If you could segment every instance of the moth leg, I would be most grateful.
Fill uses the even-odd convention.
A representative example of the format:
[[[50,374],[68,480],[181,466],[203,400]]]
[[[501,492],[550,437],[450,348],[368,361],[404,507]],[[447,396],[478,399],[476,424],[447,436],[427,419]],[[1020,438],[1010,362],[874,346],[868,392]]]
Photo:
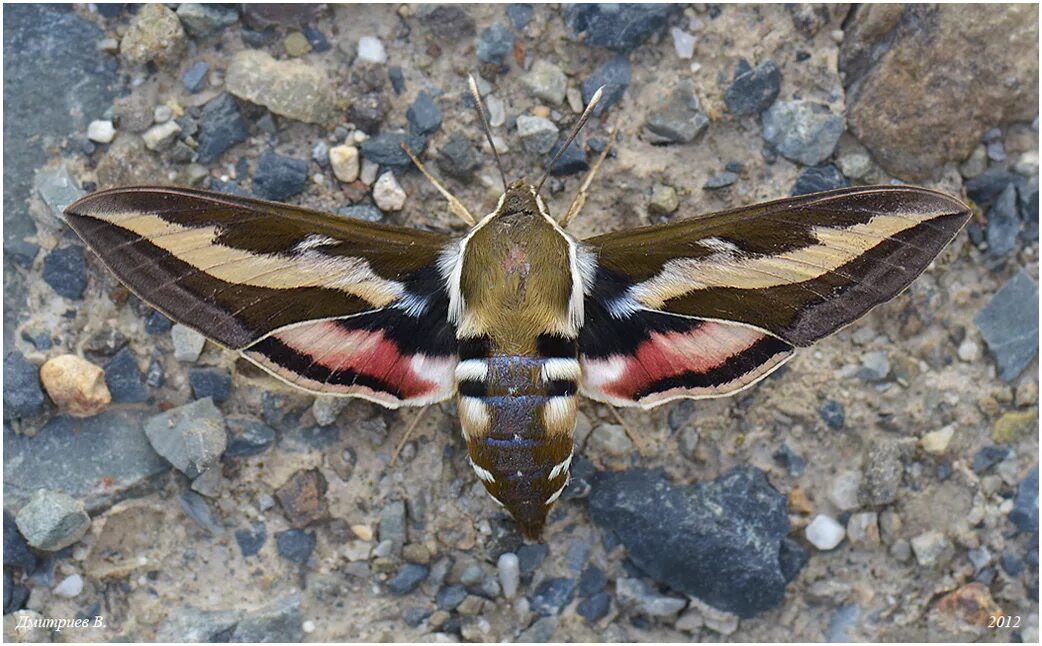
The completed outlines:
[[[401,147],[420,171],[442,195],[449,202],[450,210],[468,224],[472,226],[476,224],[476,220],[473,216],[460,201],[445,188],[443,184],[429,173],[424,165],[403,141]]]
[[[614,142],[617,136],[618,130],[612,129],[607,143],[581,184],[577,193],[564,217],[560,220],[559,224],[563,228],[567,226],[571,219],[579,214],[586,202],[589,187],[607,157]]]
[[[624,420],[616,407],[609,403],[608,405],[614,416],[636,448],[639,454],[643,457],[647,455],[647,450],[643,443]]]
[[[431,404],[427,404],[420,410],[409,425],[400,441],[396,446],[387,467],[393,467],[396,461],[408,440],[418,425],[418,424],[428,409],[430,408]]]

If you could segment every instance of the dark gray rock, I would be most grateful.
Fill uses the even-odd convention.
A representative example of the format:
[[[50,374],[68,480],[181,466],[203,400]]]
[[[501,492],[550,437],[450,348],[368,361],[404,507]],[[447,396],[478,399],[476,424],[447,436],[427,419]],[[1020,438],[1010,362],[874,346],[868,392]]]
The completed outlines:
[[[474,19],[456,5],[438,5],[427,14],[424,24],[426,28],[435,39],[455,41],[474,36],[476,29]]]
[[[611,596],[606,592],[599,592],[579,603],[576,608],[576,612],[588,622],[592,624],[596,622],[607,615],[610,610],[611,604]]]
[[[295,592],[278,599],[267,606],[248,614],[237,624],[230,641],[237,643],[252,643],[301,642],[304,636],[300,593]]]
[[[400,146],[404,142],[413,153],[419,156],[426,146],[425,138],[399,133],[382,133],[370,138],[361,144],[361,151],[364,158],[380,165],[401,169],[410,167],[412,163],[408,156]]]
[[[191,368],[189,372],[189,381],[193,394],[196,399],[212,398],[215,403],[219,404],[225,402],[230,397],[232,384],[231,377],[227,370],[216,368]]]
[[[739,175],[737,173],[730,171],[723,171],[712,176],[704,183],[702,188],[708,190],[713,190],[732,185],[739,179]]]
[[[514,45],[514,36],[510,29],[497,21],[496,23],[481,32],[476,43],[476,55],[481,63],[489,63],[502,64],[507,57],[512,53]]]
[[[204,164],[212,162],[233,146],[246,140],[249,134],[249,129],[234,98],[229,93],[222,93],[210,101],[203,107],[199,121],[198,152],[198,161]]]
[[[849,186],[849,181],[834,164],[824,164],[824,165],[807,168],[800,173],[791,191],[791,196],[797,196]]]
[[[753,69],[745,59],[741,59],[736,69],[732,83],[725,93],[725,103],[730,111],[737,116],[744,116],[758,114],[770,107],[780,93],[781,75],[777,65],[770,59]]]
[[[303,29],[303,33],[311,46],[313,51],[317,53],[325,52],[331,50],[331,45],[325,35],[317,28],[307,24]]]
[[[518,643],[544,643],[552,641],[554,633],[558,625],[559,621],[557,617],[542,617],[535,621],[518,635],[517,640]]]
[[[1010,184],[1016,182],[1016,175],[1002,166],[991,166],[981,174],[965,182],[966,195],[977,204],[986,205],[994,201],[1006,188]]]
[[[600,102],[593,111],[593,116],[599,116],[622,98],[631,80],[631,66],[626,56],[620,54],[607,61],[596,69],[591,75],[582,82],[581,89],[584,104],[588,104],[597,90],[603,86],[603,94]]]
[[[807,101],[798,100],[776,102],[762,115],[762,137],[769,143],[784,157],[808,166],[818,165],[832,155],[844,130],[844,121],[842,117],[833,113],[824,105]]]
[[[243,197],[252,197],[250,192],[235,182],[231,181],[227,182],[223,182],[218,180],[211,180],[210,188],[213,190],[224,194]]]
[[[578,588],[580,597],[589,597],[603,590],[606,586],[608,581],[606,572],[593,564],[584,569],[579,579]]]
[[[277,550],[280,555],[290,561],[299,564],[306,564],[316,545],[316,536],[314,531],[307,532],[299,528],[274,533]]]
[[[254,193],[261,198],[277,201],[282,201],[303,192],[307,182],[308,166],[307,161],[278,154],[270,150],[266,150],[258,161],[254,171],[252,185]]]
[[[197,61],[184,72],[181,77],[182,86],[191,93],[195,93],[200,91],[205,88],[207,75],[209,71],[209,64],[204,61]]]
[[[842,403],[834,400],[828,400],[819,407],[818,412],[819,416],[828,427],[833,430],[841,430],[845,423],[845,412]]]
[[[526,575],[534,573],[544,561],[549,553],[549,547],[545,544],[525,544],[517,549],[516,554],[518,558],[519,568],[522,575]]]
[[[1006,282],[990,301],[975,317],[974,321],[997,364],[1001,378],[1008,382],[1014,379],[1037,357],[1039,338],[1039,307],[1038,286],[1025,271],[1021,270]]]
[[[1039,508],[1038,504],[1039,492],[1039,470],[1037,464],[1025,477],[1018,487],[1014,502],[1014,506],[1009,515],[1010,520],[1021,532],[1032,533],[1038,533],[1039,523]]]
[[[3,574],[3,614],[7,615],[25,608],[30,592],[29,588],[23,584],[14,584],[12,570],[4,567]]]
[[[200,3],[182,3],[175,12],[186,32],[195,39],[200,39],[215,35],[238,21],[238,14],[234,6],[218,4]]]
[[[261,521],[257,521],[252,523],[250,527],[236,530],[234,534],[235,539],[239,547],[243,557],[247,557],[255,555],[259,552],[265,543],[267,536],[265,523]]]
[[[154,477],[169,470],[169,464],[155,452],[143,431],[144,420],[149,415],[145,411],[107,409],[97,416],[81,419],[59,416],[52,419],[32,438],[12,432],[5,424],[3,440],[5,504],[15,506],[23,503],[34,490],[41,488],[59,489],[85,502],[89,512],[109,506],[130,494],[147,492],[153,484]]]
[[[691,486],[674,486],[663,474],[640,469],[621,472],[598,472],[589,501],[591,517],[599,527],[613,532],[628,549],[630,559],[643,571],[676,590],[698,598],[715,607],[747,618],[783,602],[785,585],[800,568],[800,555],[782,542],[789,530],[786,498],[769,484],[763,472],[751,467],[737,467],[713,481]]]
[[[226,418],[227,444],[224,454],[226,458],[241,458],[260,454],[273,444],[276,438],[276,434],[274,430],[260,420],[244,416],[230,416]]]
[[[70,135],[82,136],[89,122],[105,112],[123,88],[117,58],[98,53],[97,44],[106,35],[93,20],[79,14],[72,5],[28,3],[3,7],[4,124],[3,180],[4,348],[12,348],[18,320],[27,314],[25,285],[26,275],[16,272],[15,266],[30,267],[40,248],[28,239],[36,236],[36,227],[28,212],[35,170],[46,164],[53,154],[51,143]]]
[[[1018,205],[1023,224],[1021,236],[1025,241],[1038,241],[1039,237],[1039,190],[1036,177],[1036,181],[1018,189]]]
[[[25,539],[18,530],[14,517],[8,510],[4,508],[3,513],[3,566],[9,566],[23,569],[27,573],[31,573],[36,567],[36,558]]]
[[[384,218],[384,214],[379,208],[374,205],[366,203],[361,203],[337,209],[337,213],[344,216],[371,222],[381,222]]]
[[[512,26],[515,30],[522,30],[527,26],[534,16],[534,7],[530,4],[515,3],[511,4],[506,7],[506,14]]]
[[[43,412],[45,400],[39,377],[39,368],[30,362],[18,350],[13,350],[5,355],[3,367],[3,419],[13,419],[37,415]]]
[[[147,333],[152,334],[164,334],[170,331],[174,323],[160,311],[152,311],[145,319],[144,325]]]
[[[426,579],[431,569],[426,565],[411,563],[406,563],[388,580],[387,585],[389,591],[394,595],[401,596],[408,594],[416,589]]]
[[[374,133],[378,131],[390,109],[390,104],[381,92],[369,92],[360,96],[352,102],[348,110],[348,117],[358,128],[367,133]]]
[[[776,464],[783,468],[792,476],[797,477],[803,473],[806,467],[806,460],[798,454],[784,442],[772,456]]]
[[[988,254],[994,257],[1000,257],[1008,254],[1016,248],[1017,239],[1021,226],[1017,203],[1017,192],[1014,183],[1009,183],[994,201],[987,214],[987,223],[986,238],[988,245]]]
[[[210,398],[198,400],[153,416],[145,423],[145,434],[155,450],[176,468],[190,478],[195,478],[216,464],[226,447],[227,439],[223,415]]]
[[[414,135],[426,137],[436,132],[442,124],[442,113],[430,95],[422,90],[407,110],[406,115],[409,122],[410,128]]]
[[[220,536],[224,531],[224,526],[220,519],[215,513],[206,499],[201,495],[193,491],[183,490],[177,496],[178,502],[186,515],[211,536]]]
[[[559,614],[562,610],[573,598],[578,584],[575,579],[565,578],[552,578],[543,581],[529,597],[530,606],[533,611],[543,616],[550,616]]]
[[[202,610],[189,606],[174,609],[158,628],[156,634],[156,640],[160,642],[173,642],[212,643],[227,642],[244,614],[241,610]],[[181,7],[188,6],[182,3]]]
[[[575,35],[586,34],[583,40],[585,44],[621,51],[628,51],[634,49],[654,34],[664,29],[671,14],[678,9],[678,5],[662,4],[628,4],[605,3],[601,4],[569,4],[565,10],[565,22]]]
[[[587,156],[585,151],[579,143],[577,138],[569,143],[569,145],[561,156],[553,165],[549,171],[552,176],[558,177],[571,175],[589,170],[590,166],[587,160]],[[556,155],[563,141],[559,141],[549,153],[551,158]]]
[[[438,608],[447,611],[453,611],[461,604],[468,594],[465,586],[459,585],[451,585],[440,588],[436,594],[435,599]]]
[[[400,96],[404,92],[406,88],[404,75],[401,66],[391,66],[388,70],[388,75],[392,88],[396,95]]]
[[[1011,453],[1011,449],[1006,446],[986,446],[981,449],[974,455],[972,465],[973,471],[979,474],[986,471],[1006,458]]]
[[[154,388],[158,388],[164,383],[165,375],[161,361],[157,357],[153,356],[150,361],[145,380],[147,385]]]
[[[710,121],[702,109],[690,83],[682,82],[671,94],[668,100],[660,107],[649,114],[645,123],[645,128],[651,143],[659,144],[678,143],[690,143],[706,130]]]
[[[135,358],[128,348],[124,346],[109,362],[104,368],[105,380],[114,403],[137,403],[147,401],[150,395],[143,383],[141,374]]]
[[[42,278],[55,292],[64,297],[75,300],[81,300],[87,284],[86,265],[83,247],[75,245],[55,249],[44,258],[42,272]]]
[[[439,148],[436,163],[441,171],[455,178],[465,180],[470,178],[474,170],[481,166],[481,159],[473,145],[467,137],[460,133],[453,133],[445,144]]]

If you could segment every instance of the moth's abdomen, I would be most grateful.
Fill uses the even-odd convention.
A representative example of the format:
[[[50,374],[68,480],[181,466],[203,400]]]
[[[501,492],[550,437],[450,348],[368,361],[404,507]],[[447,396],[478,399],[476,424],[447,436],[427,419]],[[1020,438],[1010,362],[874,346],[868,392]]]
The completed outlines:
[[[580,375],[574,340],[558,343],[554,356],[513,355],[476,353],[462,357],[456,371],[459,415],[472,466],[488,492],[514,516],[527,537],[537,538],[545,522],[546,515],[567,484],[572,451],[572,438],[577,412],[577,386]]]

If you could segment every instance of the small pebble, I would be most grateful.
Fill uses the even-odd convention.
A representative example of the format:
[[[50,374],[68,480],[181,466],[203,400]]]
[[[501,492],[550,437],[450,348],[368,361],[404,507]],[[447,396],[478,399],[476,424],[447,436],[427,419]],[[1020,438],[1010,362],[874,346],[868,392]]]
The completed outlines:
[[[209,64],[204,61],[197,61],[182,74],[181,79],[182,86],[191,93],[196,93],[205,88],[207,76],[209,72]]]
[[[292,32],[285,37],[283,41],[283,45],[287,54],[291,57],[298,57],[303,56],[311,51],[312,45],[304,34],[300,32]]]
[[[31,546],[44,551],[56,551],[78,542],[87,532],[91,524],[91,517],[87,514],[83,502],[61,492],[40,489],[33,493],[29,500],[16,514],[15,521],[19,531]]]
[[[933,431],[924,435],[920,442],[923,450],[928,453],[935,455],[943,454],[947,449],[955,433],[956,428],[956,424],[950,424],[936,431]]]
[[[504,596],[508,599],[514,598],[517,593],[520,582],[520,571],[518,555],[508,552],[501,555],[497,561],[498,575]]]
[[[373,188],[373,199],[377,206],[383,211],[399,211],[404,207],[407,197],[407,195],[398,182],[393,172],[386,172],[379,177]]]
[[[817,548],[824,551],[831,550],[840,544],[845,536],[845,531],[842,525],[841,525],[829,516],[819,514],[813,520],[805,529],[805,534],[808,541]]]
[[[430,572],[430,568],[425,565],[410,563],[405,563],[387,583],[388,590],[393,594],[397,596],[403,596],[417,589],[421,583],[425,580]]]
[[[87,134],[88,139],[93,142],[106,144],[112,142],[115,136],[116,131],[111,120],[95,120],[88,125]]]
[[[234,536],[243,557],[249,557],[258,554],[266,541],[267,535],[266,526],[264,522],[259,521],[252,523],[250,527],[241,529],[235,531]]]
[[[382,43],[379,39],[371,36],[364,36],[359,39],[356,61],[380,64],[386,62],[387,58],[386,52]]]
[[[912,538],[910,542],[911,548],[915,555],[917,562],[924,567],[929,567],[937,563],[944,553],[950,547],[950,543],[943,533],[935,530],[931,530]]]
[[[353,182],[358,179],[360,168],[360,161],[358,148],[352,145],[337,145],[329,149],[328,157],[330,165],[336,178],[341,182],[348,184]]]
[[[527,115],[522,115],[517,118],[517,132],[524,148],[529,152],[536,155],[547,155],[557,142],[559,131],[556,125],[548,119],[543,117]]]
[[[80,357],[70,354],[56,356],[44,363],[40,370],[40,379],[47,394],[64,413],[74,417],[90,417],[98,414],[108,406],[112,398],[105,381],[104,371],[99,367]]]
[[[679,59],[688,60],[693,57],[696,43],[696,36],[676,27],[672,27],[670,31],[673,41],[674,49]]]
[[[274,533],[277,550],[280,555],[293,563],[304,564],[308,561],[316,545],[316,536],[314,531],[306,532],[300,529],[292,529]]]
[[[198,359],[202,351],[206,341],[205,337],[192,329],[180,324],[174,324],[171,330],[171,334],[174,350],[174,357],[179,361],[193,363]]]
[[[141,136],[145,145],[149,150],[158,151],[164,150],[170,147],[175,141],[178,134],[182,131],[180,125],[175,121],[168,121],[164,123],[154,125],[144,132]]]
[[[83,591],[84,585],[84,580],[80,575],[75,574],[67,577],[60,582],[53,590],[56,595],[67,598],[73,598],[77,596]]]

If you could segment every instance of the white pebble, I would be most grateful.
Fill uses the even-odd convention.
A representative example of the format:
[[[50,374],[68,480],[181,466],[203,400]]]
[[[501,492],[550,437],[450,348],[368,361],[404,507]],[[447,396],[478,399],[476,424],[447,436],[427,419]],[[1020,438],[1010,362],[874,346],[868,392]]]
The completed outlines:
[[[168,122],[152,126],[141,135],[146,147],[154,151],[162,150],[173,144],[177,134],[181,132],[181,127],[174,121],[168,121]]]
[[[515,553],[506,552],[500,556],[497,563],[499,579],[505,599],[513,598],[517,593],[520,582],[519,560]]]
[[[832,550],[841,543],[845,535],[845,530],[837,521],[828,516],[819,514],[805,529],[805,533],[807,540],[817,548],[821,550]]]
[[[358,179],[359,173],[359,151],[354,145],[337,145],[329,149],[329,162],[334,174],[339,181],[345,183],[351,183]]]
[[[404,206],[407,195],[398,182],[393,173],[388,171],[381,175],[374,185],[373,192],[373,198],[378,208],[384,211],[400,211]]]
[[[302,628],[303,632],[309,634],[313,632],[317,628],[314,622],[310,620],[303,621]]]
[[[153,115],[154,122],[159,123],[164,123],[173,118],[173,111],[168,105],[159,105],[154,108]]]
[[[859,507],[858,498],[858,492],[861,482],[861,473],[851,470],[843,470],[833,478],[828,494],[829,501],[841,511],[849,511]]]
[[[959,359],[965,362],[970,363],[977,361],[980,357],[980,346],[974,341],[966,338],[959,346],[957,352]]]
[[[53,590],[54,594],[64,597],[71,598],[78,596],[82,592],[84,585],[83,579],[78,573],[64,578]]]
[[[110,143],[114,138],[116,131],[111,121],[107,120],[95,120],[88,125],[87,134],[89,140],[98,143]]]
[[[485,99],[486,106],[489,114],[489,125],[492,127],[500,127],[505,123],[506,117],[506,112],[502,100],[493,95],[489,95]]]
[[[383,63],[388,59],[383,45],[379,39],[371,36],[364,36],[359,39],[358,48],[357,60],[364,62],[377,63]]]
[[[678,57],[685,60],[693,58],[696,41],[695,36],[684,31],[674,26],[671,31],[674,47]]]

